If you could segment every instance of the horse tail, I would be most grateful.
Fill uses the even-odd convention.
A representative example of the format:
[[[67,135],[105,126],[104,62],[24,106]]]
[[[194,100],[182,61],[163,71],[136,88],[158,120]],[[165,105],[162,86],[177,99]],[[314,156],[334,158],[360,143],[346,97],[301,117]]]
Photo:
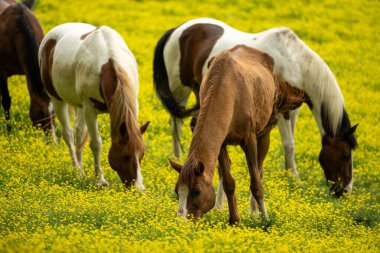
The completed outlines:
[[[169,86],[168,74],[165,65],[164,56],[163,52],[167,42],[173,32],[177,28],[173,28],[165,32],[165,34],[161,37],[156,46],[154,54],[153,70],[154,72],[153,76],[154,82],[154,87],[157,95],[166,109],[167,109],[172,116],[179,118],[184,118],[190,116],[192,112],[200,108],[197,106],[188,110],[187,111],[185,107],[181,106],[174,96]]]
[[[38,95],[47,100],[50,100],[43,86],[41,78],[38,57],[39,42],[30,23],[30,21],[34,19],[37,29],[39,29],[41,33],[41,38],[43,35],[42,29],[37,19],[25,8],[23,4],[18,4],[13,6],[16,14],[19,17],[16,25],[17,29],[16,36],[16,47],[19,54],[21,53],[21,56],[25,62],[25,66],[24,69],[25,73],[30,80],[30,84],[29,91],[34,94]]]
[[[21,4],[23,4],[29,8],[30,9],[32,9],[35,3],[35,0],[25,0],[21,2],[23,3]]]
[[[276,91],[276,97],[275,108],[278,113],[285,113],[290,111],[296,109],[301,106],[303,102],[307,100],[307,98],[305,95],[304,91],[297,88],[293,87],[288,84],[283,80],[279,80],[278,83]]]

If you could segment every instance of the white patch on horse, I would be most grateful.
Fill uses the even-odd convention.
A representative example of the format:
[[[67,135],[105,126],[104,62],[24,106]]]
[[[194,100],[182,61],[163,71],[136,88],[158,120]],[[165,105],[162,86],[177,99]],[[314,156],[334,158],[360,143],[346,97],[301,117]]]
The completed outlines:
[[[353,176],[354,178],[353,171],[353,155],[351,151],[352,161],[352,166],[351,175],[351,179],[350,181],[345,188],[345,190],[348,191],[346,192],[350,194],[352,193],[353,185]]]
[[[143,184],[143,180],[142,176],[141,169],[138,157],[138,155],[136,155],[137,169],[137,177],[135,183],[135,187],[139,190],[144,191],[145,189],[144,185]]]
[[[188,210],[187,209],[187,200],[189,192],[189,189],[187,185],[182,185],[178,187],[179,205],[177,215],[177,217],[181,218],[185,218],[187,215]]]

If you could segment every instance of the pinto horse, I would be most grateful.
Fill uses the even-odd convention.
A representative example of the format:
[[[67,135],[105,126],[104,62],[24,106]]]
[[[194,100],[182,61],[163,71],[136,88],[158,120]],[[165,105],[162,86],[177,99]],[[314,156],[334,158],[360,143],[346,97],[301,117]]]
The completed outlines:
[[[52,106],[50,106],[50,100],[43,86],[40,75],[40,70],[38,64],[38,48],[43,37],[43,31],[37,19],[29,9],[33,6],[34,1],[26,1],[23,3],[17,3],[13,1],[6,1],[0,0],[0,94],[3,109],[4,108],[8,131],[10,131],[10,115],[11,99],[8,88],[7,82],[7,78],[14,75],[26,75],[27,84],[31,102],[30,109],[30,118],[35,126],[39,125],[46,132],[52,129],[53,125]]]
[[[80,174],[84,174],[82,166],[82,153],[87,127],[91,140],[90,146],[94,156],[95,164],[95,172],[98,177],[96,185],[109,185],[104,178],[100,162],[100,155],[102,143],[98,130],[97,117],[99,113],[108,112],[111,120],[111,135],[112,143],[108,157],[111,168],[117,172],[122,182],[128,187],[134,183],[137,188],[143,190],[143,186],[140,165],[144,152],[144,144],[142,136],[148,126],[149,122],[140,128],[138,126],[138,103],[137,99],[138,87],[138,76],[136,60],[120,35],[110,27],[102,26],[97,28],[89,24],[75,23],[67,23],[58,26],[49,31],[41,44],[39,55],[42,79],[46,89],[53,103],[56,114],[63,128],[63,137],[69,149],[74,165],[78,169]],[[70,125],[68,113],[68,104],[77,108],[77,117],[75,121],[75,149],[73,129]]]
[[[267,53],[273,57],[275,62],[274,71],[277,80],[283,80],[289,85],[304,91],[305,95],[308,99],[305,100],[311,110],[320,130],[322,141],[322,149],[318,157],[328,183],[333,182],[330,186],[330,192],[340,196],[344,191],[351,192],[353,185],[353,164],[352,151],[357,145],[354,135],[357,125],[352,128],[345,108],[344,100],[338,84],[333,74],[325,62],[288,28],[274,28],[255,34],[244,33],[233,28],[222,22],[207,18],[202,18],[189,21],[166,32],[156,45],[154,60],[154,78],[156,93],[171,116],[170,120],[174,154],[179,157],[181,150],[180,142],[182,123],[182,119],[191,115],[196,115],[199,108],[199,91],[202,80],[206,73],[210,59],[220,52],[240,43]],[[299,108],[283,115],[279,122],[279,127],[285,155],[285,168],[290,168],[293,173],[298,176],[294,159],[294,130]],[[192,90],[196,94],[197,104],[192,108],[186,109],[187,100]]]
[[[171,166],[180,173],[176,186],[176,192],[179,198],[178,216],[183,217],[189,216],[198,219],[215,206],[215,194],[213,186],[213,177],[217,158],[220,165],[219,169],[223,179],[223,185],[228,201],[230,216],[229,223],[234,224],[239,221],[235,195],[235,182],[230,172],[230,161],[226,145],[240,145],[246,156],[250,177],[250,188],[256,202],[252,201],[251,211],[261,211],[263,217],[268,217],[264,201],[264,191],[261,183],[263,162],[269,147],[269,141],[270,131],[277,121],[279,113],[293,109],[301,105],[303,100],[303,92],[286,92],[288,89],[282,81],[281,87],[275,85],[273,73],[274,62],[272,57],[258,50],[242,45],[238,45],[217,55],[212,61],[210,68],[202,83],[200,93],[200,110],[186,163],[182,166],[171,161]]]

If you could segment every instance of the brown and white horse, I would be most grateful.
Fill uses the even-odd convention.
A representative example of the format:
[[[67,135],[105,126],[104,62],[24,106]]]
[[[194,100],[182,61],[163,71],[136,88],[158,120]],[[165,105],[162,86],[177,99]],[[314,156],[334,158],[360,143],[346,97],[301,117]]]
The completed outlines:
[[[182,166],[171,161],[171,166],[180,173],[175,189],[179,199],[178,216],[198,219],[215,206],[215,194],[213,186],[213,178],[216,160],[218,159],[223,180],[223,185],[228,201],[230,216],[229,223],[233,224],[239,221],[235,195],[235,182],[230,172],[230,162],[226,145],[240,145],[245,153],[249,170],[251,192],[257,202],[252,201],[251,210],[261,212],[263,217],[267,217],[264,201],[264,192],[261,182],[263,161],[268,150],[270,131],[277,122],[278,113],[294,109],[302,104],[303,98],[303,92],[286,92],[286,86],[284,82],[279,87],[275,85],[273,74],[274,60],[269,55],[258,50],[243,45],[239,45],[231,49],[222,52],[213,59],[208,72],[202,83],[200,93],[200,110],[186,163]]]
[[[10,131],[10,115],[11,99],[8,88],[7,82],[7,78],[14,75],[26,75],[27,84],[30,97],[30,118],[35,126],[40,125],[47,133],[53,126],[52,106],[49,107],[50,100],[42,84],[38,62],[38,48],[43,37],[43,31],[37,19],[29,9],[33,6],[34,1],[25,1],[21,4],[11,0],[6,1],[0,0],[0,91],[0,95],[6,118],[8,131]]]
[[[138,115],[138,103],[137,99],[138,87],[138,76],[136,60],[120,35],[110,27],[102,26],[97,28],[89,24],[75,23],[68,23],[57,26],[47,33],[41,44],[39,55],[42,79],[52,101],[58,118],[62,125],[63,131],[63,137],[68,146],[75,167],[83,174],[82,163],[82,151],[87,127],[91,138],[90,146],[94,155],[95,165],[95,172],[98,176],[97,185],[108,185],[104,178],[100,162],[100,155],[102,144],[101,138],[98,132],[97,115],[103,112],[109,112],[111,123],[111,135],[112,143],[108,157],[111,168],[117,172],[122,182],[128,187],[134,183],[137,188],[143,190],[143,186],[140,165],[144,152],[144,144],[142,136],[150,122],[139,128],[137,123]],[[77,110],[77,117],[75,123],[75,149],[74,145],[74,137],[68,114],[68,105],[76,106]]]
[[[202,80],[206,73],[210,59],[217,54],[238,44],[243,44],[266,52],[275,59],[274,74],[291,86],[303,90],[308,98],[307,103],[312,112],[320,130],[322,141],[322,148],[319,158],[327,180],[333,182],[329,190],[339,196],[345,191],[351,192],[353,185],[353,164],[352,151],[357,145],[354,135],[357,126],[352,127],[345,109],[344,100],[338,84],[333,74],[325,62],[288,28],[274,28],[255,34],[244,33],[233,28],[222,22],[207,18],[202,18],[189,21],[177,27],[167,31],[159,41],[155,49],[154,66],[154,77],[156,93],[171,116],[170,120],[172,133],[174,154],[179,157],[181,149],[180,141],[182,124],[182,118],[192,115],[196,115],[199,108],[199,91]],[[294,131],[298,110],[293,110],[278,121],[285,155],[285,167],[291,169],[294,174],[298,174],[294,160]],[[197,103],[193,108],[185,109],[191,90],[196,94]]]

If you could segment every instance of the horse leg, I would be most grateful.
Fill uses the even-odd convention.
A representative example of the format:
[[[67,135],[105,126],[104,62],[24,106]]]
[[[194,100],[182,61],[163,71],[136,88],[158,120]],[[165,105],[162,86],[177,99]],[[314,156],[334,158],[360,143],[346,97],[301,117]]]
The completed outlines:
[[[2,100],[1,102],[4,109],[7,127],[7,131],[9,132],[11,131],[10,118],[11,96],[10,98],[8,87],[7,84],[7,78],[0,78],[0,90],[2,98]]]
[[[259,169],[258,168],[258,152],[257,141],[256,137],[253,133],[245,142],[241,144],[241,146],[245,153],[248,166],[250,175],[250,180],[251,184],[250,185],[251,193],[255,199],[258,205],[258,208],[264,218],[268,217],[265,205],[264,198],[264,190],[261,182]]]
[[[97,185],[104,186],[108,186],[108,182],[104,179],[103,172],[100,162],[100,155],[102,147],[102,142],[101,137],[99,134],[97,120],[97,111],[93,107],[84,105],[83,107],[85,118],[87,125],[88,131],[90,135],[90,147],[92,151],[94,156],[95,166],[94,170],[95,174],[98,178],[96,184]]]
[[[258,168],[261,180],[263,177],[263,163],[269,148],[270,140],[270,131],[267,132],[257,138],[258,156]],[[257,214],[259,213],[259,209],[258,204],[252,194],[250,196],[250,214],[252,215],[253,213]]]
[[[180,141],[182,130],[183,120],[179,118],[177,118],[171,115],[170,118],[170,126],[172,138],[174,155],[179,158],[182,152],[182,149]]]
[[[52,98],[53,101],[54,109],[59,120],[62,126],[62,134],[63,138],[67,145],[69,149],[70,155],[71,155],[74,167],[78,170],[80,177],[83,177],[85,174],[78,161],[77,158],[75,151],[74,144],[74,133],[72,127],[71,128],[68,112],[68,104],[64,102],[53,99]]]
[[[223,203],[224,203],[226,199],[226,195],[223,188],[223,179],[222,172],[220,170],[220,165],[218,168],[219,179],[218,183],[218,187],[216,201],[214,208],[215,209],[223,209]]]
[[[237,209],[237,206],[235,194],[235,181],[232,176],[230,172],[230,161],[227,149],[226,150],[226,145],[222,145],[218,159],[220,167],[220,171],[222,175],[223,180],[222,181],[224,190],[226,194],[228,202],[230,217],[229,221],[230,225],[237,224],[240,220]]]
[[[83,167],[83,163],[82,159],[83,155],[83,151],[84,145],[87,140],[87,128],[85,119],[83,111],[83,109],[79,108],[77,108],[77,116],[75,122],[75,137],[76,155],[80,166]]]
[[[285,169],[291,169],[291,172],[297,177],[298,177],[298,173],[296,167],[294,156],[294,151],[295,147],[294,142],[294,137],[292,128],[292,124],[291,120],[281,117],[278,123],[280,133],[283,147],[285,156]]]

